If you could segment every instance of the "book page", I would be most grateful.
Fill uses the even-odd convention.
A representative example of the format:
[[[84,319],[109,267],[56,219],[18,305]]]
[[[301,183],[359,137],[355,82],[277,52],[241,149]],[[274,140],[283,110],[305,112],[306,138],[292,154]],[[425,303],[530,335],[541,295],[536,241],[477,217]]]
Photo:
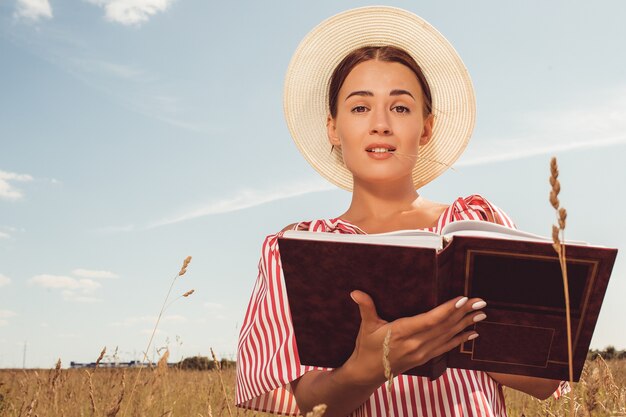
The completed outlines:
[[[442,236],[431,232],[418,230],[408,231],[406,230],[402,231],[378,234],[347,234],[316,232],[287,230],[282,236],[286,238],[309,240],[340,242],[345,242],[369,244],[376,244],[394,246],[416,247],[438,249],[442,249]]]
[[[454,236],[470,236],[507,239],[536,242],[544,242],[551,243],[553,238],[538,235],[511,228],[491,222],[475,220],[460,220],[448,224],[443,228],[442,233],[447,241]],[[570,240],[566,240],[565,243],[575,245],[588,245],[588,242]]]

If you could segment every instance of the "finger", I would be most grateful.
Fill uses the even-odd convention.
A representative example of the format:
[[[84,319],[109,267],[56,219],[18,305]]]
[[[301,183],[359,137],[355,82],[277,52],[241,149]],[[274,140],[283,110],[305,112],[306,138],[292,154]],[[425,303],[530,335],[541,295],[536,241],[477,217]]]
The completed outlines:
[[[455,302],[455,309],[448,317],[447,325],[454,326],[459,322],[466,322],[468,317],[472,318],[480,314],[483,308],[486,307],[486,302],[479,298],[470,298],[464,297]],[[459,329],[457,329],[454,334],[458,333]],[[453,301],[459,299],[457,298],[449,301]],[[480,321],[481,320],[476,320],[473,322]],[[466,325],[460,329],[468,326]]]
[[[350,295],[354,301],[358,306],[361,318],[362,323],[363,325],[372,324],[379,324],[383,320],[378,316],[375,305],[371,297],[366,293],[359,290],[355,290],[350,293]]]
[[[478,333],[474,331],[467,331],[459,334],[454,337],[446,342],[438,346],[433,348],[432,357],[436,357],[442,354],[450,351],[455,348],[459,346],[463,343],[467,341],[473,340],[478,337]]]
[[[407,322],[408,330],[413,333],[425,331],[438,328],[444,323],[449,320],[456,322],[462,319],[468,309],[468,301],[467,297],[458,296],[424,313],[409,317]],[[446,329],[440,329],[445,332]]]
[[[464,331],[468,331],[476,329],[472,326],[477,323],[486,319],[487,317],[485,313],[479,310],[480,311],[474,311],[466,315],[463,319],[458,322],[453,326],[449,328],[444,337],[446,338],[450,338]]]

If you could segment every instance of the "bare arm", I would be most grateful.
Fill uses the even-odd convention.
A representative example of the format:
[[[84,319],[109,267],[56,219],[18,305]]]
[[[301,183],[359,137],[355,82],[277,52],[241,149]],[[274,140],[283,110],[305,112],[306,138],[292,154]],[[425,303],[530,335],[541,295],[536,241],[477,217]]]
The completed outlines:
[[[528,394],[542,400],[547,399],[556,390],[560,383],[559,380],[546,379],[526,376],[506,374],[489,372],[488,374],[496,381],[503,385]]]
[[[310,371],[291,383],[292,388],[298,405],[303,415],[317,405],[322,403],[328,406],[325,417],[346,416],[366,401],[377,388],[386,381],[383,377],[379,383],[373,383],[369,385],[358,385],[344,366],[330,371]]]
[[[383,363],[383,342],[388,331],[391,331],[388,357],[392,374],[397,375],[416,366],[420,365],[476,336],[476,332],[472,330],[464,331],[468,326],[487,317],[478,310],[484,307],[479,298],[469,300],[465,297],[457,297],[423,314],[399,319],[392,322],[386,322],[377,315],[374,303],[368,295],[360,291],[353,291],[351,295],[360,308],[361,324],[354,351],[348,360],[340,367],[331,371],[311,371],[291,383],[295,398],[302,414],[311,410],[317,404],[327,404],[325,417],[346,416],[366,401],[385,381]]]

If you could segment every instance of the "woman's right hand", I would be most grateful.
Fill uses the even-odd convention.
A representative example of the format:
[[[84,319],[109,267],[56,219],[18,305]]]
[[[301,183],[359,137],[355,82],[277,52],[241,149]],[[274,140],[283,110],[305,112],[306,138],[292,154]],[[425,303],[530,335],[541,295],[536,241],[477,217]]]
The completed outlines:
[[[351,356],[342,367],[356,385],[379,386],[386,381],[383,364],[383,343],[388,331],[391,329],[388,360],[393,375],[398,375],[407,370],[423,364],[429,360],[446,352],[466,341],[477,337],[475,330],[464,330],[469,326],[487,317],[481,310],[487,304],[478,298],[457,297],[425,313],[388,322],[378,316],[374,303],[369,295],[356,289],[350,294],[360,309],[361,323],[354,350]]]

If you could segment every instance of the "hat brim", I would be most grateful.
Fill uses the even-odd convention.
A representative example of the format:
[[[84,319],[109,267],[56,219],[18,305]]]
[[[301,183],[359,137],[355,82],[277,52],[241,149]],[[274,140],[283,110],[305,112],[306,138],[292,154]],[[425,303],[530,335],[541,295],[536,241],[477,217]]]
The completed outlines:
[[[456,161],[467,145],[474,126],[476,109],[474,91],[470,76],[460,57],[448,41],[431,25],[413,13],[394,7],[375,6],[352,9],[329,18],[318,25],[301,41],[290,62],[285,78],[283,104],[285,116],[290,133],[298,148],[308,162],[324,177],[334,184],[351,192],[353,185],[352,173],[343,165],[341,152],[332,152],[327,136],[326,124],[330,78],[335,68],[348,53],[363,46],[395,46],[408,52],[420,66],[431,90],[433,111],[435,118],[432,137],[429,143],[420,148],[418,161],[413,171],[413,180],[416,190],[436,178]]]

